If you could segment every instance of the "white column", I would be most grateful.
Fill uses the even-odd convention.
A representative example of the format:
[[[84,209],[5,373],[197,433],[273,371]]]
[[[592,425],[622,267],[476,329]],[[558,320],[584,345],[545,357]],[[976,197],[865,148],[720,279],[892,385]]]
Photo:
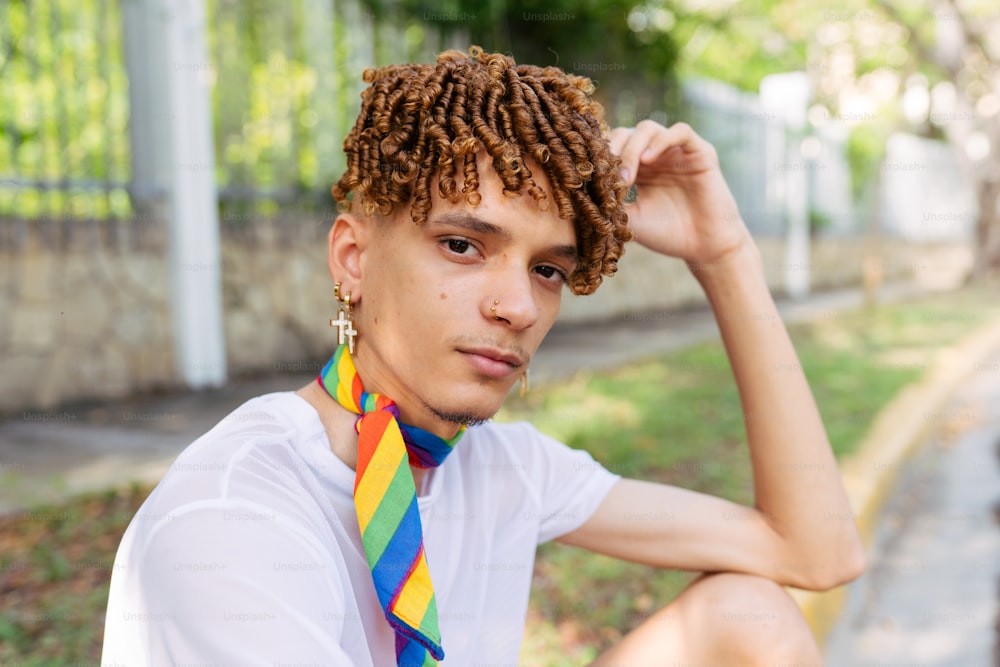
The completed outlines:
[[[159,205],[167,219],[172,322],[175,366],[182,381],[194,389],[222,385],[227,377],[221,291],[221,266],[212,120],[210,98],[215,75],[206,48],[206,17],[204,0],[130,0],[123,3],[123,13],[126,59],[130,83],[133,171],[140,200],[145,192],[163,192]]]
[[[808,103],[811,91],[808,76],[805,72],[792,72],[766,76],[760,84],[760,102],[765,111],[775,115],[786,124],[784,147],[775,152],[780,157],[769,164],[769,174],[784,181],[783,190],[787,223],[787,236],[784,272],[784,282],[786,291],[791,298],[800,298],[808,295],[810,287],[810,257],[808,219],[809,197],[808,163],[801,151],[801,134],[806,125]]]
[[[319,172],[328,187],[341,176],[342,168],[334,167],[342,162],[341,142],[351,128],[350,120],[337,112],[337,93],[344,85],[344,71],[339,67],[335,52],[335,33],[337,18],[332,0],[302,0],[302,12],[306,19],[303,25],[303,38],[306,58],[316,74],[316,84],[310,96],[310,106],[316,114],[314,128],[333,128],[333,131],[321,132],[310,131],[309,135],[314,146],[320,167]]]

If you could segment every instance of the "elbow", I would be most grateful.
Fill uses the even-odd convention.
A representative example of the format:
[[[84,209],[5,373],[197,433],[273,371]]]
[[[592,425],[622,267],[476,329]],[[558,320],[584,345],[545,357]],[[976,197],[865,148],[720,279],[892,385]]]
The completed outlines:
[[[866,568],[866,556],[864,547],[859,537],[849,551],[847,558],[842,580],[835,585],[844,585],[860,577],[864,572]]]
[[[866,567],[864,551],[859,547],[852,553],[845,555],[844,559],[828,572],[827,576],[818,580],[812,590],[821,591],[827,591],[848,584],[861,576]]]
[[[866,558],[865,547],[857,530],[851,532],[850,537],[846,539],[846,544],[841,548],[839,560],[841,564],[837,571],[838,576],[832,584],[831,588],[847,584],[858,578],[864,573],[866,566]]]
[[[861,543],[858,539],[854,544],[838,550],[835,560],[831,561],[829,554],[825,555],[822,567],[814,568],[795,585],[799,587],[811,591],[824,592],[847,584],[861,576],[866,566],[866,557]]]

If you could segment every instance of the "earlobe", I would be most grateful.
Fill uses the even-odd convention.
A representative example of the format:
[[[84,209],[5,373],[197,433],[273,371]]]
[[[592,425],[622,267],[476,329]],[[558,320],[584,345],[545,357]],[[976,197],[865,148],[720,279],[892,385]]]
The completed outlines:
[[[362,257],[367,246],[369,219],[349,213],[343,213],[337,217],[328,235],[328,267],[333,282],[341,282],[343,291],[352,293],[352,300],[356,301],[361,297]]]

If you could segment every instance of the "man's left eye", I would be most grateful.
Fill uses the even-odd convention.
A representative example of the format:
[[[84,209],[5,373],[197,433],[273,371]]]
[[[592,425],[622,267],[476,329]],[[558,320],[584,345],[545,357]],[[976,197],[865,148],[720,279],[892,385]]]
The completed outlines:
[[[557,277],[561,280],[565,281],[565,276],[562,271],[551,266],[540,266],[535,269],[537,273],[548,279]]]
[[[471,246],[470,242],[459,239],[448,239],[448,246],[451,251],[460,254],[465,254]]]

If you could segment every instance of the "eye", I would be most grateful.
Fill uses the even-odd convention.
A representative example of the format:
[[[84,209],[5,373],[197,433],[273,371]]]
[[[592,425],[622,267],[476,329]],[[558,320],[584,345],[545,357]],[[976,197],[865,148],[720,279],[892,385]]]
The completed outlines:
[[[464,255],[468,254],[468,251],[473,248],[472,244],[468,241],[461,239],[446,239],[444,242],[446,243],[449,250],[455,254]]]
[[[552,266],[544,265],[535,268],[535,272],[548,280],[557,281],[564,284],[567,280],[567,276],[563,271]]]

